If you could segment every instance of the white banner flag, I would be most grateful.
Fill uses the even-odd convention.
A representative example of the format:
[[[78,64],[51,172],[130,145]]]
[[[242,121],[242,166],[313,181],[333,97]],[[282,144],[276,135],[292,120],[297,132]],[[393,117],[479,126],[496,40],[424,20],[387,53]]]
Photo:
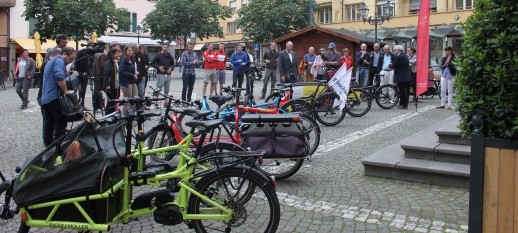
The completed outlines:
[[[343,64],[340,68],[335,74],[328,84],[339,96],[340,98],[340,102],[335,101],[334,106],[332,107],[340,106],[340,111],[342,111],[345,106],[347,98],[348,92],[349,92],[352,73],[352,66],[350,70],[346,70],[346,64]]]

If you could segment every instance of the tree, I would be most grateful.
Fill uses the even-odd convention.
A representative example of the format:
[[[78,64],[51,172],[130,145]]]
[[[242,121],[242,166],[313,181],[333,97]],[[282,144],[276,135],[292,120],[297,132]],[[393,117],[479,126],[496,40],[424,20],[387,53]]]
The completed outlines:
[[[309,22],[308,16],[309,8],[309,1],[315,1],[313,0],[252,0],[249,4],[238,11],[238,18],[236,22],[236,27],[242,29],[245,38],[253,40],[255,42],[266,42],[271,40],[301,29],[307,27]]]
[[[25,0],[25,10],[23,14],[26,20],[33,19],[37,20],[35,30],[39,32],[42,37],[52,38],[57,34],[65,34],[70,37],[75,37],[76,41],[84,39],[88,39],[88,34],[94,32],[102,36],[106,30],[116,31],[120,28],[127,28],[130,22],[129,17],[129,13],[126,9],[117,8],[112,0]]]
[[[518,19],[517,15],[518,9],[518,3],[514,0],[477,0],[475,7],[474,14],[468,18],[467,22],[463,25],[465,30],[465,38],[462,46],[463,53],[458,60],[459,73],[456,78],[458,110],[460,114],[461,120],[459,127],[465,136],[469,136],[473,129],[472,123],[477,126],[481,123],[480,133],[493,138],[518,139],[518,25]]]
[[[145,27],[150,31],[151,39],[172,41],[181,36],[189,36],[194,32],[199,39],[208,38],[211,36],[223,37],[223,30],[220,26],[219,21],[231,17],[231,11],[229,7],[223,6],[211,0],[161,0],[155,5],[155,9],[146,16],[143,23]]]

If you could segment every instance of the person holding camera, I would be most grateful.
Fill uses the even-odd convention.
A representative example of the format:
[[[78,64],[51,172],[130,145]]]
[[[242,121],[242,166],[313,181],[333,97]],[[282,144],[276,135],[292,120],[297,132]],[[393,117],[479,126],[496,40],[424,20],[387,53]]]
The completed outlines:
[[[296,54],[293,50],[293,44],[290,40],[286,44],[286,50],[279,52],[278,68],[280,76],[280,79],[282,83],[295,83],[298,75],[298,68]]]
[[[157,69],[157,77],[156,86],[160,91],[163,87],[164,93],[168,97],[171,80],[171,74],[174,68],[175,64],[174,58],[169,52],[169,45],[165,43],[161,45],[162,51],[158,53],[155,57],[151,62],[151,66]]]
[[[137,69],[136,59],[135,57],[133,48],[131,46],[127,45],[124,50],[123,56],[120,60],[118,66],[119,64],[119,85],[124,97],[128,98],[132,98],[138,96],[137,83],[139,73]],[[124,114],[128,114],[128,108],[129,104],[124,104],[123,109]]]

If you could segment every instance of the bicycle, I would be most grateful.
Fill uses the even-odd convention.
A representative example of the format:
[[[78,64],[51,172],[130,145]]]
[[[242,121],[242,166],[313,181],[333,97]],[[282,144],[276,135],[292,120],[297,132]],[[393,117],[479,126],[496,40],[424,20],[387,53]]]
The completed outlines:
[[[199,159],[188,151],[192,140],[192,132],[176,145],[162,148],[138,150],[135,154],[131,154],[132,123],[136,116],[125,116],[126,136],[121,132],[114,134],[118,144],[114,143],[125,155],[116,154],[122,168],[111,170],[114,174],[101,170],[99,188],[77,195],[57,193],[53,196],[27,201],[27,197],[18,189],[24,185],[29,188],[36,178],[42,179],[47,174],[58,174],[83,159],[106,159],[101,156],[83,156],[55,167],[60,157],[58,153],[41,154],[29,160],[20,171],[20,175],[12,180],[3,180],[1,187],[7,186],[11,189],[0,189],[0,195],[5,194],[0,219],[7,221],[14,218],[13,214],[19,211],[22,221],[18,232],[25,233],[32,227],[56,228],[85,231],[109,231],[112,223],[126,223],[138,216],[153,215],[155,222],[165,225],[176,225],[183,222],[198,232],[206,232],[210,229],[223,229],[228,232],[233,231],[273,232],[277,230],[280,218],[280,205],[275,192],[275,180],[243,164],[260,160],[262,152],[218,153]],[[179,162],[172,170],[158,173],[152,171],[132,172],[131,167],[134,159],[139,160],[141,156],[157,153],[163,153],[179,150]],[[177,187],[173,190],[166,188],[142,194],[132,199],[132,187],[146,184],[160,187],[160,181],[177,180]],[[94,128],[106,125],[96,130],[120,128],[112,121],[119,121],[112,116],[95,120],[90,116],[84,124]],[[212,129],[217,127],[222,123],[221,119],[211,121],[192,121],[190,125],[203,131],[202,138]],[[208,170],[194,173],[196,165],[212,159],[215,166]],[[108,147],[103,147],[108,141],[97,141],[95,148],[101,153],[111,152]],[[117,100],[118,103],[136,103],[143,100]],[[237,158],[231,162],[222,163],[218,162],[230,156]],[[247,221],[250,210],[253,210],[253,224]],[[11,199],[17,200],[18,207],[10,207]],[[75,177],[64,177],[69,181]],[[261,206],[265,212],[261,214]],[[140,140],[139,147],[144,143]],[[60,178],[51,176],[54,180]],[[96,180],[95,176],[89,179]],[[199,143],[197,150],[201,148]]]

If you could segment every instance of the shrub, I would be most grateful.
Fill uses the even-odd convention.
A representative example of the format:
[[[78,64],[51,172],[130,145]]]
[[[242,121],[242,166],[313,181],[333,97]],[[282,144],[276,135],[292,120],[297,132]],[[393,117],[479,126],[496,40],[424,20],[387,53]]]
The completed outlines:
[[[457,92],[456,100],[461,119],[460,128],[464,136],[468,136],[474,129],[471,123],[473,116],[480,117],[483,123],[480,129],[483,134],[492,138],[518,139],[518,17],[518,0],[477,0],[475,6],[474,14],[470,16],[463,26],[465,30],[465,39],[462,46],[463,53],[457,60],[457,65],[459,72],[456,78]]]

